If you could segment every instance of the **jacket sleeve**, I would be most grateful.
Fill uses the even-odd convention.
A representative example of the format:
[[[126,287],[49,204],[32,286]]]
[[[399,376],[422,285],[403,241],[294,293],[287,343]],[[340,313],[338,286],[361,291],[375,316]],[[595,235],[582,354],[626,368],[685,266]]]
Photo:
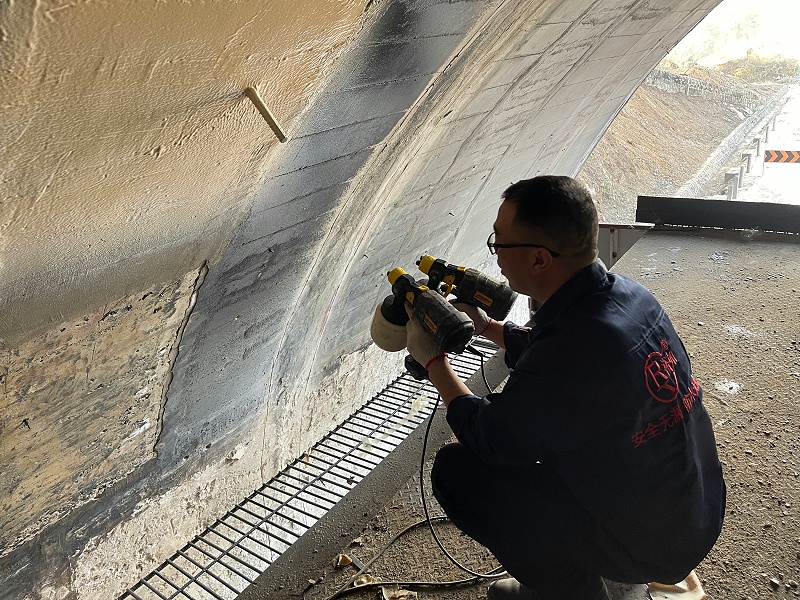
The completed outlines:
[[[448,406],[446,416],[448,423],[459,442],[468,447],[487,464],[498,466],[510,466],[523,456],[530,453],[531,445],[535,443],[529,436],[525,436],[525,448],[520,447],[519,439],[507,429],[507,408],[509,404],[519,407],[527,402],[531,391],[514,371],[521,356],[529,344],[530,329],[508,321],[504,325],[505,363],[512,371],[501,393],[490,393],[484,397],[469,394],[454,398]]]
[[[480,417],[484,410],[490,403],[491,394],[483,398],[473,395],[463,395],[452,400],[447,409],[446,418],[448,423],[459,442],[469,448],[487,464],[494,464],[498,461],[494,453],[494,442],[491,438],[491,431],[483,427]]]
[[[508,367],[513,369],[529,342],[530,329],[526,327],[522,327],[508,320],[504,325],[505,362]]]
[[[519,377],[512,374],[502,392],[490,394],[483,398],[473,395],[465,395],[457,397],[449,404],[446,415],[447,421],[459,442],[470,448],[486,464],[503,468],[508,468],[534,462],[542,457],[542,447],[534,427],[529,426],[535,408],[531,406],[530,389]],[[520,425],[524,431],[522,436],[519,431]]]
[[[614,397],[613,390],[622,384],[618,371],[614,369],[613,359],[619,352],[595,352],[576,345],[572,336],[549,337],[544,341],[539,337],[535,349],[530,348],[521,356],[515,356],[516,347],[512,346],[510,359],[515,365],[502,391],[482,398],[472,395],[459,396],[450,403],[447,410],[447,421],[459,441],[470,448],[486,464],[500,468],[513,468],[553,460],[553,457],[576,452],[583,446],[604,435],[607,430],[617,425],[621,416],[617,411],[608,412],[608,401]],[[511,340],[516,335],[512,325]],[[606,339],[606,347],[614,342]]]

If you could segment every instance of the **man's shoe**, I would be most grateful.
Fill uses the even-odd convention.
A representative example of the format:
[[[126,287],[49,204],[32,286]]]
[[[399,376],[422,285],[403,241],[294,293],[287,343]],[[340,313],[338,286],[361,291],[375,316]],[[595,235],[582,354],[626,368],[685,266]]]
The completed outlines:
[[[487,600],[544,600],[537,593],[522,585],[515,578],[508,578],[494,582],[489,586],[487,594]],[[590,596],[575,600],[613,600],[604,581],[601,578],[601,586],[595,593]]]
[[[487,600],[540,600],[540,597],[533,591],[523,586],[515,578],[508,578],[494,582],[489,586],[487,594]]]

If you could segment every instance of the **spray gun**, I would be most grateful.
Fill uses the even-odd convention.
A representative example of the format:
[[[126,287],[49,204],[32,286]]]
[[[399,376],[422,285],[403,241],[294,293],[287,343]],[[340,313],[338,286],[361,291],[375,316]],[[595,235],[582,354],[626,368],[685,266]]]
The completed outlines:
[[[424,254],[417,263],[421,271],[430,276],[427,285],[420,284],[399,267],[387,274],[393,291],[376,309],[371,326],[372,339],[384,350],[395,352],[406,348],[406,335],[405,326],[409,318],[405,310],[406,300],[412,305],[414,315],[428,332],[432,334],[444,352],[463,352],[474,333],[474,325],[466,314],[456,309],[445,297],[452,293],[458,302],[468,303],[481,308],[493,319],[502,320],[507,316],[517,296],[507,285],[474,269],[452,265]],[[405,360],[406,369],[417,379],[427,378],[425,368],[408,355]]]
[[[426,254],[421,257],[417,264],[420,270],[429,276],[428,286],[446,296],[452,293],[456,297],[456,302],[470,304],[484,310],[491,319],[498,320],[506,319],[517,297],[517,293],[512,290],[506,283],[490,277],[475,269],[449,264],[445,261]]]
[[[411,304],[413,315],[434,338],[444,352],[461,352],[469,342],[474,332],[474,325],[467,315],[457,310],[439,293],[418,282],[401,268],[396,268],[387,274],[393,291],[377,308],[371,326],[371,336],[378,346],[387,351],[399,351],[406,347],[406,333],[405,326],[409,319],[405,309],[406,300]]]

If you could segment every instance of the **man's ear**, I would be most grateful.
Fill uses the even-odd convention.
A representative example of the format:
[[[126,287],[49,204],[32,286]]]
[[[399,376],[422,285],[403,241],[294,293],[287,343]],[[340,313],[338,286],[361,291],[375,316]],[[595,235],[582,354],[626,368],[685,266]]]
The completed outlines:
[[[532,273],[535,274],[547,269],[553,263],[553,257],[545,248],[534,248],[532,254],[530,265]]]

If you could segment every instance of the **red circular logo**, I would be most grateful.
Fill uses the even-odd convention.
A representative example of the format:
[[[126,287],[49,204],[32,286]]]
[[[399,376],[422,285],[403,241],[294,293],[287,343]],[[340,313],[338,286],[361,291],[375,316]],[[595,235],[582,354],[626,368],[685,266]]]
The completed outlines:
[[[660,352],[652,352],[647,358],[645,365],[645,381],[647,389],[651,396],[656,400],[663,403],[671,403],[677,399],[679,392],[675,370],[675,360],[670,360],[671,353],[665,355]]]

